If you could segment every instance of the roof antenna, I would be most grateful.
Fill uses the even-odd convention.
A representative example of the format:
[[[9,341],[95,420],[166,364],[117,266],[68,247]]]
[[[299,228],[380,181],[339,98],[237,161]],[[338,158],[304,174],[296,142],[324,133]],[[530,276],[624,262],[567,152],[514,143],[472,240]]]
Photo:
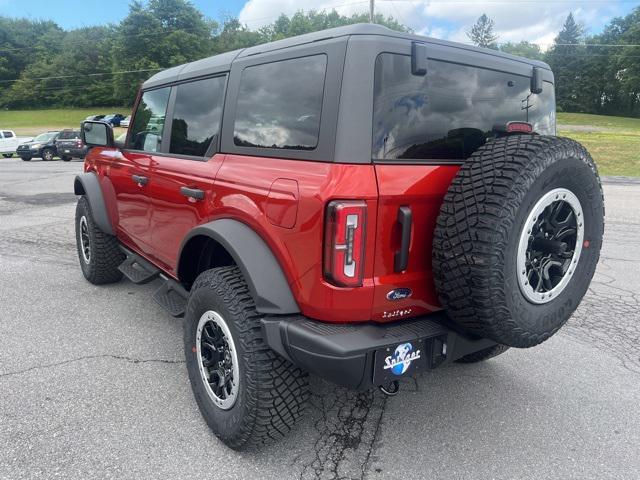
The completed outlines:
[[[370,23],[374,23],[374,4],[375,0],[370,0],[369,5],[369,21]]]

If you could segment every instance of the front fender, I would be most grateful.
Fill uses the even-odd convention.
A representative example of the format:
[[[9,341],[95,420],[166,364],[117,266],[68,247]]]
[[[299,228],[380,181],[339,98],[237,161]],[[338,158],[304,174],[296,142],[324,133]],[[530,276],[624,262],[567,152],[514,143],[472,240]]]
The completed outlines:
[[[88,172],[76,176],[74,183],[74,193],[77,195],[84,195],[89,202],[94,221],[103,232],[114,236],[114,230],[109,218],[101,188],[96,173]]]
[[[206,236],[217,242],[226,249],[242,272],[254,299],[257,311],[261,313],[280,315],[298,313],[299,309],[280,265],[269,247],[257,233],[245,224],[235,220],[227,219],[220,219],[199,226],[191,230],[181,244],[179,257],[181,264],[183,251],[189,240],[197,236]]]

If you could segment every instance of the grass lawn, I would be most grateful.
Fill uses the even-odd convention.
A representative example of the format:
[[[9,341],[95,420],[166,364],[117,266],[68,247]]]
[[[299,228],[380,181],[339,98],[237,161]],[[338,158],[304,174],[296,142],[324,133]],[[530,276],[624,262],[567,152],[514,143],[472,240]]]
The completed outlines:
[[[634,131],[640,134],[640,118],[634,118],[610,116],[588,114],[559,112],[557,115],[557,123],[560,125],[585,125],[597,127],[602,127],[620,129]]]
[[[583,144],[592,155],[598,166],[600,176],[640,176],[640,119],[586,114],[558,113],[557,118],[559,135],[571,138]]]
[[[12,111],[0,110],[0,128],[15,130],[18,135],[33,136],[48,130],[52,130],[66,128],[79,128],[80,122],[90,115],[100,114],[121,113],[127,116],[131,111],[129,107],[96,107],[92,108],[31,110],[18,110]]]

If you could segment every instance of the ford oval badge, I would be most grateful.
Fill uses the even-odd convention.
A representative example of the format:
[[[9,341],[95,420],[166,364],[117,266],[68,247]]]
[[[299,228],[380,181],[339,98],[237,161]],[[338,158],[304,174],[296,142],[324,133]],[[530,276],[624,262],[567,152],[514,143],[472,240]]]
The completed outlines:
[[[399,288],[389,291],[386,296],[388,300],[393,301],[401,300],[407,298],[409,298],[412,294],[412,290],[409,288]]]

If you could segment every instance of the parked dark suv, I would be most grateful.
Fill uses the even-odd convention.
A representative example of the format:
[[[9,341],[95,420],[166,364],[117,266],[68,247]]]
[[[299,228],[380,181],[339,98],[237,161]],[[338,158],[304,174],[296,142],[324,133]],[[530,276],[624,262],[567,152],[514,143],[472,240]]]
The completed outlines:
[[[39,157],[46,161],[52,161],[57,154],[57,150],[55,142],[59,133],[58,131],[50,131],[38,135],[34,139],[29,142],[24,143],[18,146],[16,150],[17,155],[20,156],[23,161],[29,161],[34,157]]]
[[[136,283],[159,282],[153,298],[175,316],[184,316],[184,346],[189,376],[199,408],[212,430],[233,449],[259,444],[284,435],[302,414],[308,394],[307,371],[355,389],[379,387],[387,394],[396,394],[401,378],[455,361],[467,363],[489,359],[512,347],[531,347],[548,339],[565,323],[585,295],[598,261],[603,232],[603,198],[596,166],[584,147],[571,140],[555,136],[554,76],[546,64],[498,52],[397,32],[375,25],[355,25],[296,37],[215,56],[160,72],[142,85],[124,148],[115,147],[111,125],[88,121],[82,125],[84,141],[92,147],[74,187],[79,199],[76,216],[78,256],[84,276],[95,285],[118,281],[124,276]]]
[[[68,129],[60,132],[55,141],[56,150],[58,154],[63,161],[69,161],[73,158],[84,158],[87,152],[87,148],[82,141],[81,137],[80,130],[74,130]]]

